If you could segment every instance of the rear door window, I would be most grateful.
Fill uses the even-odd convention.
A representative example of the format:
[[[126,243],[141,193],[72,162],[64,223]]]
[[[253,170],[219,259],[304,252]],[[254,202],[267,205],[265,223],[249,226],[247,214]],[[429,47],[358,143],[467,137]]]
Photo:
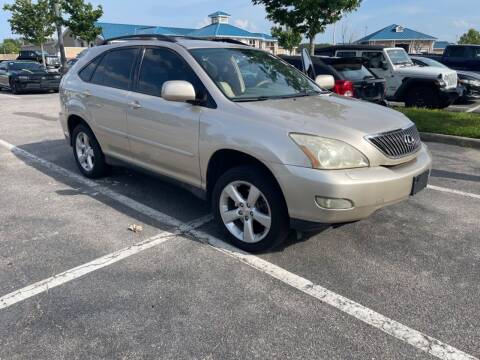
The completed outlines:
[[[102,59],[100,63],[96,68],[92,78],[91,77],[91,82],[95,84],[124,90],[130,89],[132,75],[133,69],[139,49],[137,48],[121,48],[123,49],[114,50],[107,52]]]

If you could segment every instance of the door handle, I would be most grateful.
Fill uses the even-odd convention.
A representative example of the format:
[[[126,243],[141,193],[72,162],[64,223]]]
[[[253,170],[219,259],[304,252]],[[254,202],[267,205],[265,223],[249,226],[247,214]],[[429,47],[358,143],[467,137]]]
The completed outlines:
[[[133,101],[128,105],[133,109],[138,109],[142,108],[142,105],[137,101]]]

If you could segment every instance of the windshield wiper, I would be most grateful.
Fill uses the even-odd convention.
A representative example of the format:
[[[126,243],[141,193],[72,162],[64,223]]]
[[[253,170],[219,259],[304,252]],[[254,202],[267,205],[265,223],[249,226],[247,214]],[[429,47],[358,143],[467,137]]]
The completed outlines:
[[[257,97],[252,97],[236,98],[232,99],[232,101],[237,102],[246,102],[261,101],[265,101],[271,99],[271,97],[264,96],[261,96]]]

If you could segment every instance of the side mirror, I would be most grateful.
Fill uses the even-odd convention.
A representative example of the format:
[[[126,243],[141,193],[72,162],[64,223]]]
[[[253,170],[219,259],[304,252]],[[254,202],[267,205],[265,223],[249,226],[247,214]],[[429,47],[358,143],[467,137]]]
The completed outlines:
[[[382,61],[381,64],[381,66],[383,70],[387,70],[389,69],[388,64],[386,61]]]
[[[161,97],[167,101],[180,102],[194,101],[196,99],[196,95],[195,90],[192,84],[186,81],[168,81],[163,84],[161,93]]]
[[[329,75],[318,75],[315,79],[316,84],[320,86],[320,87],[324,89],[331,90],[334,88],[335,84],[335,80],[333,76]]]

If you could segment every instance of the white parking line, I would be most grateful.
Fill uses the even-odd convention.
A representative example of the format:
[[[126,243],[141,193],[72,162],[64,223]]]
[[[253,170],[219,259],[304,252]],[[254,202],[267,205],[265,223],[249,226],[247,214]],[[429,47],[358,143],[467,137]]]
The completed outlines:
[[[428,188],[432,190],[448,193],[450,193],[463,196],[478,199],[480,199],[480,195],[478,194],[466,192],[461,191],[453,189],[442,187],[432,185],[428,185]]]
[[[479,110],[480,110],[480,105],[477,106],[466,111],[467,113],[471,113],[476,111]]]
[[[239,250],[217,238],[213,237],[206,233],[195,229],[204,224],[208,217],[198,220],[199,226],[180,223],[180,221],[103,187],[96,183],[40,158],[0,139],[0,145],[15,153],[41,165],[57,173],[75,180],[85,185],[93,187],[96,191],[157,220],[164,219],[167,224],[176,226],[180,229],[184,225],[184,231],[207,243],[215,249],[248,265],[339,310],[402,341],[411,345],[416,348],[443,360],[480,360],[447,344],[380,314],[360,304],[273,264],[258,257]],[[94,261],[22,289],[1,298],[0,304],[4,302],[8,306],[45,291],[54,286],[60,285],[91,272],[87,270],[91,267],[93,271],[164,242],[167,236],[173,236],[163,233],[156,237],[134,246],[103,257]]]
[[[95,271],[120,261],[131,256],[161,244],[182,234],[190,230],[200,227],[211,220],[211,216],[205,216],[200,218],[179,227],[177,231],[173,232],[164,231],[153,237],[145,240],[141,242],[101,257],[90,262],[79,266],[15,291],[0,298],[0,310],[10,306],[61,285],[84,276]]]

